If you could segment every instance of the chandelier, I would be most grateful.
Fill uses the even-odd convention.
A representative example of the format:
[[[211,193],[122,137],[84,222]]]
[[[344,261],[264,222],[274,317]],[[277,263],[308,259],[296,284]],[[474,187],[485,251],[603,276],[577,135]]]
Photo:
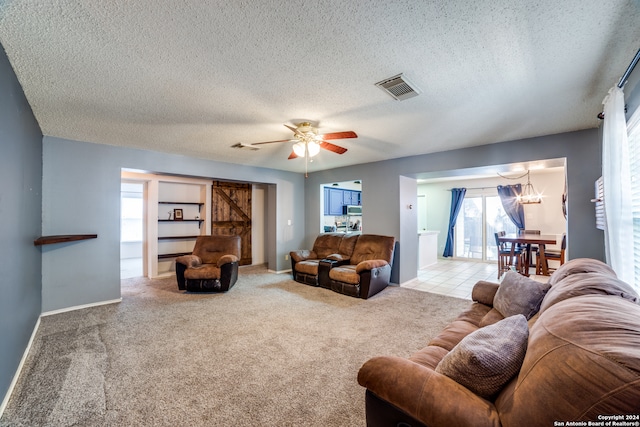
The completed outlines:
[[[536,192],[533,186],[530,181],[530,172],[531,171],[527,170],[527,182],[524,186],[521,194],[517,196],[518,203],[523,204],[540,204],[542,201],[542,195]]]

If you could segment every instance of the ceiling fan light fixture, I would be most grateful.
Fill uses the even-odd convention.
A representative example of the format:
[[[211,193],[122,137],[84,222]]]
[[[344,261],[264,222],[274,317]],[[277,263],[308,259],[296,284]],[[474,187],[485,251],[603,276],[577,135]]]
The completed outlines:
[[[320,152],[320,146],[317,142],[313,141],[312,141],[307,144],[308,153],[310,157],[312,157],[316,155]]]
[[[298,142],[293,145],[293,150],[295,154],[299,157],[305,157],[305,146],[304,142]]]

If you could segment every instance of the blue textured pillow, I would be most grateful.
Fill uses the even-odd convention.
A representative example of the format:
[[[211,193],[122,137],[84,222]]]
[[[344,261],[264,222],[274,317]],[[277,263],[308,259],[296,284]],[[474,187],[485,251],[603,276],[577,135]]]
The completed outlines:
[[[494,297],[493,306],[505,317],[509,317],[517,314],[521,314],[525,316],[527,320],[534,316],[539,310],[542,301],[545,295],[551,286],[549,283],[542,283],[534,280],[512,271],[508,271],[503,278]]]
[[[442,359],[436,367],[436,372],[447,376],[480,396],[488,398],[498,393],[511,378],[519,372],[526,353],[529,332],[526,318],[522,315],[515,315],[506,318],[494,324],[478,329],[464,338]]]

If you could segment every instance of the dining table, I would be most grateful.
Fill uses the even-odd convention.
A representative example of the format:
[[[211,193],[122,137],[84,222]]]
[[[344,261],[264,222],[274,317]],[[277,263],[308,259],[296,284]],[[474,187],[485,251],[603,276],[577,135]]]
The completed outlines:
[[[543,275],[549,275],[548,266],[545,257],[545,245],[553,245],[557,244],[557,235],[553,234],[536,234],[510,233],[498,238],[499,242],[503,243],[511,243],[511,256],[513,257],[517,245],[521,245],[525,247],[525,262],[527,267],[524,271],[524,276],[529,276],[529,268],[531,260],[531,245],[539,245],[539,257]]]

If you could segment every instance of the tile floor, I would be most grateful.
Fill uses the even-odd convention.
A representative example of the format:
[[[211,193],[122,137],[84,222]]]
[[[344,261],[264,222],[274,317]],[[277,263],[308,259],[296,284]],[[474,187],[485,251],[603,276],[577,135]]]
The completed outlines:
[[[442,259],[438,259],[437,264],[419,270],[416,279],[401,286],[418,290],[456,297],[460,298],[471,299],[471,294],[473,287],[477,281],[482,280],[498,283],[497,274],[497,263],[472,261]],[[532,279],[545,282],[549,279],[547,276],[538,276],[531,274]],[[536,269],[532,268],[530,272],[534,273]]]

